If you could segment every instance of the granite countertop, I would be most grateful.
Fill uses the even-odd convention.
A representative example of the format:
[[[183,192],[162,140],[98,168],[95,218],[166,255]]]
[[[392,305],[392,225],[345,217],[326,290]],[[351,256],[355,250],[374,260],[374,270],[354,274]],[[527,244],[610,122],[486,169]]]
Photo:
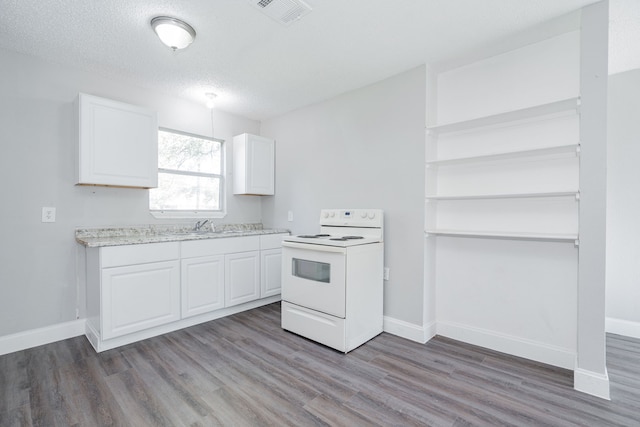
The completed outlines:
[[[76,228],[75,237],[77,242],[87,247],[97,247],[180,241],[235,237],[274,234],[290,234],[288,229],[264,229],[261,223],[249,224],[217,224],[213,226],[208,223],[199,231],[194,231],[193,225],[151,225],[103,228]]]

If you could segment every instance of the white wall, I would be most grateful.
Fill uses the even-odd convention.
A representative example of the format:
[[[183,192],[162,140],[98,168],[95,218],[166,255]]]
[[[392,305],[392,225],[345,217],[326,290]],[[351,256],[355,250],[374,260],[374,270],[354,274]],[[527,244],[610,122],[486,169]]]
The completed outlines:
[[[74,241],[74,228],[82,227],[147,224],[157,222],[148,212],[148,195],[147,190],[74,186],[73,101],[80,91],[152,108],[159,111],[159,126],[210,136],[212,132],[211,114],[205,107],[100,76],[98,73],[80,71],[0,49],[0,143],[2,147],[0,197],[2,208],[0,215],[0,336],[51,325],[75,319],[77,308],[84,313],[83,289],[78,287],[76,276],[76,255],[79,246]],[[260,198],[253,196],[229,196],[228,215],[221,223],[259,222],[261,218]],[[259,122],[214,111],[215,137],[230,141],[233,135],[245,132],[259,133]],[[41,224],[41,209],[44,205],[57,207],[57,222]],[[232,164],[229,152],[226,165]]]
[[[607,331],[640,338],[640,239],[640,194],[637,189],[640,182],[640,169],[636,163],[640,157],[640,69],[609,76],[608,123],[607,220],[606,304]]]
[[[318,229],[319,211],[323,208],[382,208],[385,213],[385,263],[390,269],[390,280],[385,282],[385,316],[421,326],[423,318],[423,244],[422,235],[424,180],[424,145],[426,69],[422,66],[378,83],[296,111],[263,122],[260,134],[276,139],[276,196],[264,199],[262,210],[265,223],[273,226],[290,228],[294,233],[307,233]],[[287,222],[287,211],[293,211],[294,222]]]

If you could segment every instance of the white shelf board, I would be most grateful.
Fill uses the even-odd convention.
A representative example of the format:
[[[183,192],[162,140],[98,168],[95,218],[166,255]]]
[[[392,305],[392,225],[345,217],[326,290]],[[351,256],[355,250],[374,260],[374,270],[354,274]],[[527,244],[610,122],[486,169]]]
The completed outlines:
[[[571,153],[578,155],[580,148],[580,144],[569,144],[567,145],[555,146],[533,149],[495,153],[473,156],[445,159],[433,160],[425,162],[428,165],[449,165],[496,160],[514,159],[519,158],[558,154]]]
[[[508,199],[531,198],[560,197],[564,197],[573,196],[577,198],[579,197],[579,191],[573,190],[574,191],[550,192],[520,193],[496,194],[486,194],[464,195],[428,195],[424,198],[431,200],[463,200],[486,199]]]
[[[575,97],[567,99],[548,103],[527,108],[519,109],[473,119],[427,127],[427,130],[442,133],[455,132],[515,121],[535,118],[571,110],[578,109],[580,102],[580,97]]]
[[[516,232],[487,231],[471,230],[450,230],[428,229],[424,232],[433,235],[451,236],[458,237],[471,237],[494,238],[510,239],[529,240],[560,241],[577,243],[579,237],[578,234],[550,233]]]

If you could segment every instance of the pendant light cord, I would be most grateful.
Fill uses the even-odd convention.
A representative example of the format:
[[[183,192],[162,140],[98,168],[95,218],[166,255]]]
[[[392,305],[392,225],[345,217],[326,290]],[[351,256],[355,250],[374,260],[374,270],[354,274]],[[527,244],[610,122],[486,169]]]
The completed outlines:
[[[213,126],[213,107],[211,110],[211,139],[215,139],[215,132],[214,134],[215,128]]]

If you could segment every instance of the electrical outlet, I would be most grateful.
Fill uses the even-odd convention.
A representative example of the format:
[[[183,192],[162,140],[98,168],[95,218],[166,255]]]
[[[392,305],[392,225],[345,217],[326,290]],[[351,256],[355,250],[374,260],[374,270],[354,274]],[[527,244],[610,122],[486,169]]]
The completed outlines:
[[[46,222],[50,222],[52,223],[56,221],[56,208],[54,207],[43,207],[42,210],[42,216],[41,220],[44,224]]]
[[[389,275],[390,271],[389,267],[384,267],[383,272],[383,280],[389,281]]]
[[[293,211],[288,211],[287,220],[290,222],[294,221],[293,220]]]

